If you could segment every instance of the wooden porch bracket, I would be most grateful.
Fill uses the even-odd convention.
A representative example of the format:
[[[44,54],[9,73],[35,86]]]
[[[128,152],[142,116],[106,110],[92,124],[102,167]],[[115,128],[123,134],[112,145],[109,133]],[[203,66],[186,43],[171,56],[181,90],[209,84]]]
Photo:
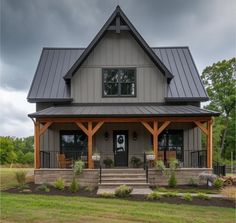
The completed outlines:
[[[158,135],[172,122],[170,121],[165,121],[162,125],[158,130]]]
[[[208,129],[206,129],[200,121],[194,121],[194,122],[203,132],[204,133],[208,136]]]
[[[149,123],[144,121],[142,122],[141,122],[148,131],[153,135],[154,134],[154,130],[153,129],[149,124]]]
[[[89,123],[88,121],[88,128],[87,128],[80,122],[76,122],[76,123],[81,130],[88,136],[88,168],[93,168],[92,155],[93,136],[99,129],[103,124],[105,122],[98,122],[94,128],[93,127],[91,120]]]
[[[53,122],[47,122],[40,130],[40,136],[51,126]]]

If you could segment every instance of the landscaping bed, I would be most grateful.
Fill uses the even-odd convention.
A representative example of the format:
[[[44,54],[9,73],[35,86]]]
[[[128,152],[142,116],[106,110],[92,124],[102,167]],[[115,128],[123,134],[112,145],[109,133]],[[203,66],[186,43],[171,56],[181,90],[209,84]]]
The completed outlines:
[[[121,198],[124,199],[138,201],[144,201],[164,203],[177,204],[199,205],[202,206],[216,206],[221,207],[234,208],[235,206],[235,202],[231,200],[219,198],[212,198],[206,199],[202,198],[202,199],[193,196],[191,201],[188,201],[178,196],[172,196],[170,197],[162,195],[159,199],[153,200],[147,200],[147,196],[143,195],[130,195],[130,196],[126,198]],[[31,182],[27,184],[27,188],[23,189],[17,188],[19,187],[11,188],[4,191],[6,192],[16,194],[28,194],[51,195],[74,196],[75,196],[100,198],[100,195],[97,195],[97,188],[88,187],[80,188],[77,192],[71,193],[68,187],[65,187],[64,190],[59,190],[54,187],[55,186],[47,185],[47,186],[49,190],[48,192],[44,191],[38,189],[40,185],[37,185]],[[171,190],[179,191],[184,192],[185,188],[187,192],[191,191],[192,187],[186,186],[182,186]],[[213,189],[208,189],[203,186],[199,191],[198,190],[198,188],[194,188],[197,192],[201,191],[201,189],[206,192],[206,189],[208,190],[212,190]],[[119,198],[113,198],[116,199],[121,199]],[[169,191],[169,188],[166,189]]]

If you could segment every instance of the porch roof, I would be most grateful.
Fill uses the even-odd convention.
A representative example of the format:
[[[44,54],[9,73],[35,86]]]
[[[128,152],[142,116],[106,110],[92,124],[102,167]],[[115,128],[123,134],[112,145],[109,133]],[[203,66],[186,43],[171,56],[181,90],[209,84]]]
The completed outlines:
[[[132,117],[150,117],[157,116],[155,117],[172,116],[178,116],[182,117],[189,116],[218,116],[220,113],[213,111],[200,108],[195,106],[189,105],[140,105],[136,104],[130,105],[131,104],[125,105],[119,105],[112,104],[108,105],[79,105],[69,106],[71,105],[63,106],[58,106],[50,107],[46,109],[27,115],[32,118],[49,117]]]

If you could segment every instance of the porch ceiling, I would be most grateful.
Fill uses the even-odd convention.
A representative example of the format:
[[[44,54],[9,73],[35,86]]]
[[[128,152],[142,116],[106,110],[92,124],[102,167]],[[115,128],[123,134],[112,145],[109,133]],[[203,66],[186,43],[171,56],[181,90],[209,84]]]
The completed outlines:
[[[158,117],[169,116],[189,117],[194,116],[218,116],[220,113],[212,111],[189,105],[153,105],[116,105],[92,105],[70,106],[58,106],[52,107],[27,115],[32,118],[55,117],[152,117],[154,116]]]

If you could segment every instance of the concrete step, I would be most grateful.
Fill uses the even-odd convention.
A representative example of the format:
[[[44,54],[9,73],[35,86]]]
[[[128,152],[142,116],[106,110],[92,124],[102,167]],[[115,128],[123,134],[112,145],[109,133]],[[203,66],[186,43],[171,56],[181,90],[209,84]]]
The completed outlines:
[[[102,169],[102,174],[105,173],[112,173],[110,174],[117,173],[124,173],[128,174],[137,173],[141,173],[145,174],[145,171],[141,168],[135,168],[137,169],[133,168],[132,169],[128,168],[122,169],[124,168],[120,169]]]
[[[146,176],[145,174],[141,173],[102,173],[102,178],[118,177],[127,178],[145,178]]]
[[[108,178],[102,178],[102,182],[146,182],[146,178],[124,178],[120,177],[122,178],[118,177],[110,177]]]
[[[133,192],[132,190],[131,195],[146,195],[151,193],[153,191],[149,188],[133,188]],[[99,188],[97,192],[98,195],[105,193],[113,193],[114,195],[115,189],[116,188]]]
[[[149,188],[150,184],[149,186],[149,183],[144,182],[146,183],[141,182],[143,183],[138,182],[134,183],[131,182],[127,183],[118,182],[106,183],[107,182],[103,183],[103,182],[97,186],[99,186],[99,189],[104,188],[109,188],[113,189],[119,187],[120,185],[124,185],[124,184],[133,188]]]

